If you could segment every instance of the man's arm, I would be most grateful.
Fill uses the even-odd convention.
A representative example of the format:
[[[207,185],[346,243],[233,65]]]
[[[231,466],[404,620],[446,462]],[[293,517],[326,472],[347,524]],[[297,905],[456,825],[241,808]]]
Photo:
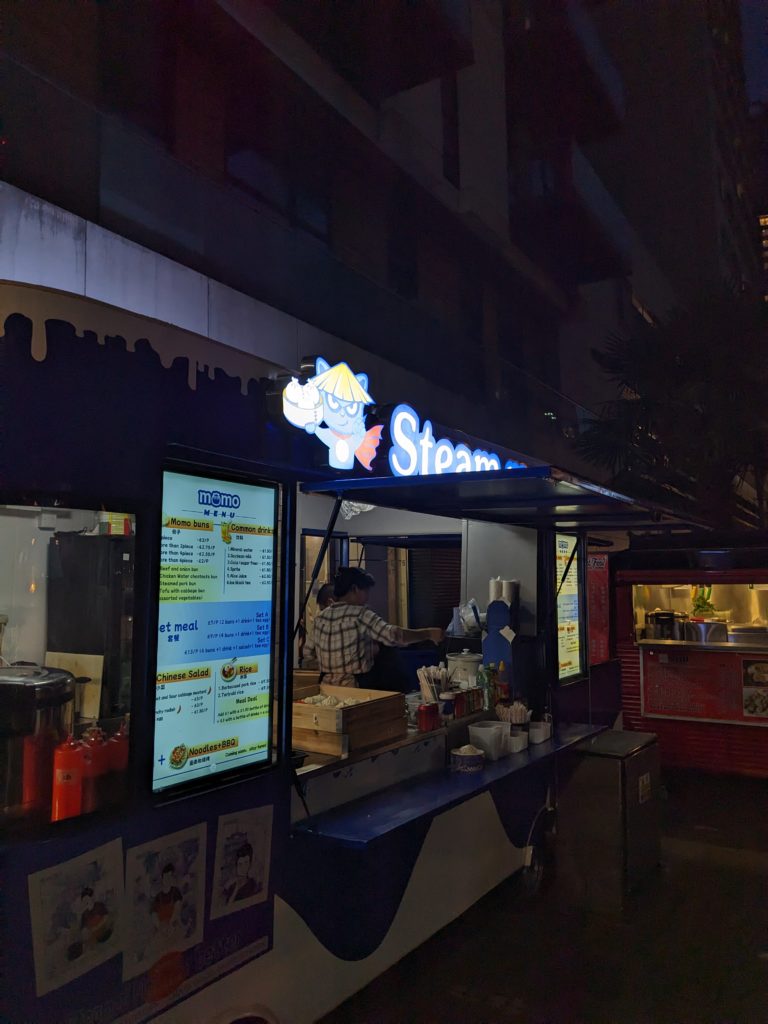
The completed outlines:
[[[405,629],[401,627],[400,630],[402,644],[407,646],[425,641],[430,641],[436,645],[440,644],[444,637],[444,630],[438,627],[434,628],[410,629]]]
[[[375,642],[390,646],[407,646],[428,640],[436,644],[441,643],[445,632],[440,628],[407,629],[387,623],[372,610],[366,609],[361,618],[368,634]]]

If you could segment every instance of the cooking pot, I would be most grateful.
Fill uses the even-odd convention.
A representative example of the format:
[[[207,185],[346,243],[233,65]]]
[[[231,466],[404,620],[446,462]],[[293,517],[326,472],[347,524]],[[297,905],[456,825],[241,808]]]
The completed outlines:
[[[687,642],[708,643],[728,643],[728,631],[725,623],[718,621],[707,621],[689,620],[684,623],[684,637]]]
[[[657,610],[653,612],[646,613],[646,638],[661,640],[684,640],[684,625],[688,618],[687,613]]]
[[[466,689],[475,686],[477,673],[482,661],[482,655],[473,653],[466,649],[461,652],[447,655],[448,676],[453,686],[458,685]]]
[[[65,670],[35,666],[0,667],[0,821],[39,815],[47,820],[50,815],[54,749],[72,730],[74,705],[75,677]]]

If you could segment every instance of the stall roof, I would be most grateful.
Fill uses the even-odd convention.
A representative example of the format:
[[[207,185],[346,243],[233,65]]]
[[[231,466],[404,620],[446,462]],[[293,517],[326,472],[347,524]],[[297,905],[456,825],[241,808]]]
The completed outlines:
[[[418,512],[535,528],[544,527],[571,531],[606,530],[689,530],[706,528],[706,524],[647,502],[643,502],[577,478],[551,466],[454,474],[402,477],[363,477],[305,482],[301,489],[306,493],[320,494],[351,501]]]

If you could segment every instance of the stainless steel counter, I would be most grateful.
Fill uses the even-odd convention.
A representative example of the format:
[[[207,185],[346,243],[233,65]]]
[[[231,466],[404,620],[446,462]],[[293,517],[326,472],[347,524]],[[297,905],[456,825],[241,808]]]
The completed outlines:
[[[653,648],[672,648],[689,649],[701,651],[730,652],[737,654],[751,653],[764,656],[768,661],[768,647],[751,644],[721,643],[703,643],[687,641],[642,639],[637,642],[638,646]]]

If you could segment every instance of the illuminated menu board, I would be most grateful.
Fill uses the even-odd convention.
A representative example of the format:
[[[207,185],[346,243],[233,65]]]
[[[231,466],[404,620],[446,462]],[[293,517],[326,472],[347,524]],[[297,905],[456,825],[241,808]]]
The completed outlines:
[[[577,538],[572,536],[556,534],[556,588],[560,587],[557,599],[557,620],[558,642],[559,678],[562,680],[581,673],[582,664],[579,586],[579,553],[575,553],[571,562],[571,556],[577,544]],[[570,567],[564,580],[563,577],[570,560]]]
[[[270,760],[277,488],[269,485],[252,485],[166,471],[163,483],[161,556],[159,587],[153,788],[157,791],[203,777]]]

